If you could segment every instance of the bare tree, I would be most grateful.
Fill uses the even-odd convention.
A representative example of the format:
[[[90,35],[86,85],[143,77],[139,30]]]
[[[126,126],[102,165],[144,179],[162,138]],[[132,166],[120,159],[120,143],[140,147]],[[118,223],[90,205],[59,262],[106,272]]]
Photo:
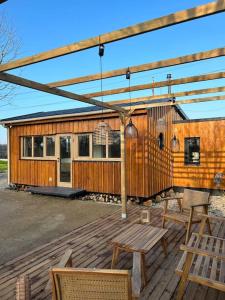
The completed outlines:
[[[15,30],[11,27],[7,21],[6,17],[4,15],[0,15],[0,64],[3,64],[15,59],[18,53],[19,45],[18,39],[16,37]],[[15,87],[11,84],[0,81],[0,101],[3,101],[7,103],[12,97],[14,93]]]

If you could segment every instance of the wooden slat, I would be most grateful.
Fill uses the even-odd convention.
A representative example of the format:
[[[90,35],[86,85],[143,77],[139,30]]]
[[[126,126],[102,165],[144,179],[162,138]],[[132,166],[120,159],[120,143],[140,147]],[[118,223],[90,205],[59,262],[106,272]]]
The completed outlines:
[[[223,260],[221,263],[219,278],[219,282],[220,281],[225,283],[225,263]],[[221,245],[222,251],[222,252],[225,256],[225,240],[222,241],[222,247]]]
[[[196,260],[193,272],[194,275],[199,275],[201,270],[202,264],[203,260],[204,262],[204,257],[199,255]],[[208,250],[207,249],[208,236],[203,236],[202,238],[198,238],[195,245],[193,246],[199,248],[199,245],[201,241],[201,243],[200,248],[204,250]]]
[[[1,72],[0,73],[0,80],[8,82],[19,85],[25,87],[55,95],[60,96],[74,100],[80,101],[88,104],[97,105],[97,106],[120,112],[127,112],[123,108],[99,101],[98,100],[90,99],[86,96],[80,95],[66,91],[57,88],[53,88],[46,86],[48,85],[43,84],[20,77],[13,75]]]
[[[204,94],[212,93],[225,92],[225,86],[219,86],[221,87],[203,89],[199,89],[187,91],[172,93],[169,96],[170,97],[177,97],[188,96]],[[169,93],[165,94],[157,95],[153,96],[141,97],[129,99],[124,99],[107,102],[110,104],[119,105],[117,104],[128,103],[132,102],[131,103],[147,101],[152,100],[168,98],[168,94]]]
[[[225,55],[225,48],[219,48],[211,50],[197,53],[191,54],[174,58],[148,63],[136,66],[129,67],[131,73],[134,74],[140,72],[152,70],[179,65],[194,62],[220,57]],[[123,68],[119,69],[105,72],[102,73],[102,77],[100,73],[80,77],[72,78],[64,80],[48,83],[47,85],[51,87],[59,87],[71,85],[81,83],[88,82],[101,79],[105,79],[120,76],[126,74],[127,68]]]
[[[185,100],[181,100],[177,101],[174,103],[169,101],[169,102],[154,103],[150,104],[143,104],[133,106],[132,109],[138,109],[158,107],[164,107],[168,106],[181,105],[194,103],[207,102],[212,101],[216,101],[225,100],[225,95],[223,96],[218,96],[203,98],[196,98]]]
[[[130,91],[136,91],[150,89],[154,88],[154,89],[162,87],[168,86],[168,80],[153,83],[138,85],[133,86],[129,87],[125,87],[108,90],[106,90],[102,92],[97,92],[85,94],[83,95],[90,98],[95,97],[110,95],[118,94],[122,93],[126,93]],[[171,80],[170,83],[173,87],[175,85],[186,84],[196,82],[212,80],[225,78],[225,72],[220,72],[216,73],[213,73],[188,77]]]
[[[221,262],[216,258],[213,258],[212,263],[210,275],[210,279],[215,281],[217,280],[218,264],[219,263]],[[216,241],[215,247],[213,252],[218,253],[220,253],[220,249],[221,241],[222,240],[218,239]]]
[[[177,24],[193,20],[199,18],[204,17],[225,11],[225,0],[221,0],[216,2],[212,2],[189,9],[178,12],[165,16],[131,26],[122,29],[116,30],[110,33],[102,34],[100,37],[100,42],[105,44],[141,34],[152,31],[171,26]],[[8,63],[4,64],[0,66],[0,71],[4,71],[9,70],[43,61],[57,57],[72,53],[86,49],[97,46],[99,43],[99,37],[100,36],[85,40],[62,47],[58,48],[28,57],[24,58]]]

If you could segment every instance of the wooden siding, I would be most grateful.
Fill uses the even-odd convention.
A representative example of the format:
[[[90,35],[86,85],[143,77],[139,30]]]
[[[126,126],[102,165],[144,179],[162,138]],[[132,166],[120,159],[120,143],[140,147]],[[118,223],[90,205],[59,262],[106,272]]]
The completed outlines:
[[[172,160],[170,148],[170,142],[172,134],[171,128],[172,120],[181,118],[172,107],[159,107],[146,111],[142,111],[132,117],[133,122],[137,128],[139,134],[138,139],[126,141],[126,160],[127,194],[131,196],[148,197],[172,186]],[[56,160],[21,159],[20,150],[20,137],[24,136],[35,135],[75,134],[85,132],[93,132],[99,120],[94,116],[83,120],[74,118],[67,120],[60,119],[49,122],[49,120],[36,123],[25,123],[13,126],[10,130],[11,158],[10,160],[11,170],[10,182],[18,184],[41,186],[57,186],[57,164]],[[83,188],[89,191],[107,193],[120,194],[120,161],[81,161],[73,160],[72,167],[72,186],[76,188]],[[165,147],[160,151],[157,141],[156,123],[158,118],[165,116],[167,127],[165,134]],[[120,130],[120,121],[117,115],[114,113],[105,117],[113,130]]]
[[[173,177],[172,168],[172,154],[170,148],[170,143],[172,136],[172,120],[179,118],[178,114],[173,108],[169,107],[160,107],[149,110],[149,156],[148,160],[149,170],[149,179],[148,181],[150,190],[152,195],[159,193],[159,192],[172,186]],[[159,134],[156,128],[157,120],[161,118],[163,117],[166,123],[166,129],[164,132],[164,137],[165,139],[164,144],[164,148],[161,150],[158,145],[157,138]]]
[[[18,126],[13,126],[10,130],[11,157],[10,161],[11,171],[11,175],[10,182],[17,184],[45,186],[57,186],[57,164],[55,160],[21,159],[20,148],[20,137],[32,135],[50,135],[68,133],[72,133],[93,132],[98,122],[96,119],[89,119],[87,120],[74,120],[37,124],[26,124]],[[108,161],[78,161],[74,160],[72,168],[73,176],[73,187],[78,187],[83,188],[89,191],[98,192],[120,194],[120,162],[116,161],[112,162]],[[137,141],[133,142],[128,142],[126,147],[127,151],[127,172],[128,194],[143,197],[149,196],[148,184],[146,184],[148,176],[147,161],[147,143],[144,138],[147,137],[147,115],[146,114],[137,115],[133,117],[133,121],[137,127],[139,132],[139,137]],[[118,117],[107,118],[107,121],[113,130],[119,130],[120,126],[120,122]]]
[[[211,121],[203,121],[179,123],[174,125],[177,131],[176,135],[179,139],[180,143],[180,151],[174,154],[174,185],[177,186],[199,188],[205,188],[216,189],[214,182],[214,177],[217,172],[225,172],[225,120],[213,120]],[[200,166],[184,166],[184,137],[200,137]],[[224,180],[220,188],[225,190],[225,183]]]

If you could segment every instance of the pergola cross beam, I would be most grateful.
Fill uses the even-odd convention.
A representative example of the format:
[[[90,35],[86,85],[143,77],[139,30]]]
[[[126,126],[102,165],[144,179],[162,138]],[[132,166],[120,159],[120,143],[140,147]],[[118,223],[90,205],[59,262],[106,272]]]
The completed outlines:
[[[225,86],[218,86],[220,87],[202,89],[198,89],[186,91],[172,93],[168,95],[168,93],[159,95],[150,96],[133,98],[131,99],[124,99],[112,101],[108,102],[108,103],[116,105],[121,104],[129,103],[142,102],[151,100],[155,100],[160,99],[177,97],[190,96],[204,94],[218,93],[225,92]]]
[[[85,94],[83,94],[87,97],[91,97],[89,98],[95,97],[111,95],[123,93],[126,93],[130,91],[137,91],[156,88],[164,87],[168,86],[168,80],[163,80],[165,81],[160,81],[152,83],[145,84],[132,86],[130,87],[125,87],[108,90],[106,90],[101,92],[97,92]],[[186,84],[196,82],[212,80],[225,78],[225,72],[216,72],[218,73],[214,73],[199,75],[181,78],[170,80],[170,85],[174,86],[175,85]]]
[[[203,102],[218,101],[225,100],[225,95],[221,95],[223,96],[216,96],[201,98],[194,98],[186,100],[181,100],[173,102],[171,101],[157,103],[147,104],[142,104],[135,106],[132,107],[132,109],[146,109],[158,107],[173,106],[177,105],[181,105],[197,103]]]
[[[225,47],[221,48],[213,49],[212,50],[201,52],[191,54],[174,58],[167,59],[159,61],[129,67],[130,72],[133,74],[141,72],[153,70],[168,67],[185,64],[219,57],[225,56]],[[59,87],[66,86],[83,83],[103,79],[111,78],[124,75],[126,74],[127,68],[122,68],[117,70],[107,71],[102,73],[98,73],[90,75],[79,77],[48,83],[47,85],[51,87]]]
[[[87,96],[80,95],[67,91],[61,89],[48,87],[47,85],[34,81],[30,80],[17,76],[2,72],[0,72],[0,80],[14,84],[25,87],[44,92],[55,95],[60,96],[74,100],[75,100],[89,104],[95,105],[104,108],[116,111],[119,113],[122,113],[127,114],[127,110],[119,106],[109,104],[109,103],[104,102],[86,97]]]
[[[88,39],[65,46],[31,56],[23,58],[4,64],[0,66],[0,71],[6,71],[40,62],[76,52],[94,47],[102,43],[106,44],[107,43],[113,42],[131,37],[148,32],[157,30],[174,25],[193,20],[211,15],[225,11],[225,0],[219,0],[221,1],[212,2],[205,4],[192,8],[157,18],[144,22],[131,26],[110,32],[111,33],[102,34],[99,42],[99,36]]]

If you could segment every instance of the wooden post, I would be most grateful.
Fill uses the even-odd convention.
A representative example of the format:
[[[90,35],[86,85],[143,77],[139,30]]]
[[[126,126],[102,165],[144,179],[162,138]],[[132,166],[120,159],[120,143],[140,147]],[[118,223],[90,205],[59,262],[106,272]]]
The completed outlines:
[[[126,159],[125,136],[125,132],[126,118],[124,114],[121,114],[120,118],[121,120],[120,132],[121,144],[121,193],[122,211],[122,219],[126,219],[127,217],[127,203],[126,184]]]
[[[7,127],[6,126],[7,132],[7,151],[8,167],[8,172],[7,181],[8,185],[10,185],[11,177],[10,168],[11,170],[11,164],[10,159],[11,161],[10,152],[10,130],[11,126]]]

